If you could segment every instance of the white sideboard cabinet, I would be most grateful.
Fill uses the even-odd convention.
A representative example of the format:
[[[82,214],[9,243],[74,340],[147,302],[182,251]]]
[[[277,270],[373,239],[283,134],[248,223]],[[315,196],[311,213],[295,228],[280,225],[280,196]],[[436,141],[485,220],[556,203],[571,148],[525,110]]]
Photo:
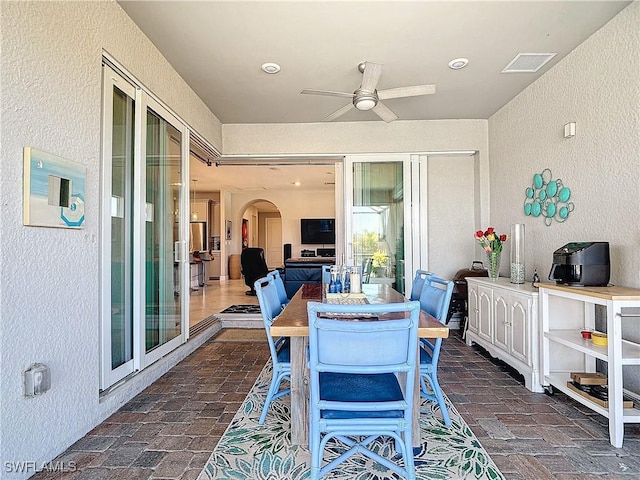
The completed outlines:
[[[554,388],[609,419],[610,444],[618,448],[622,447],[625,423],[640,423],[640,406],[636,394],[634,408],[623,408],[623,366],[625,374],[638,373],[640,366],[640,341],[638,337],[640,330],[640,290],[626,287],[573,287],[551,284],[539,284],[541,323],[541,358],[542,382],[551,392]],[[577,393],[567,386],[571,372],[596,372],[597,359],[606,362],[608,389],[608,405],[603,406]],[[596,325],[596,305],[601,305],[606,313],[607,346],[594,346],[591,340],[583,340],[580,330],[593,330]]]
[[[511,284],[509,278],[500,278],[493,280],[482,277],[468,277],[468,322],[465,337],[467,345],[477,344],[481,346],[493,356],[502,360],[523,374],[526,388],[534,392],[543,392],[540,379],[539,350],[538,290],[529,283],[521,284]]]

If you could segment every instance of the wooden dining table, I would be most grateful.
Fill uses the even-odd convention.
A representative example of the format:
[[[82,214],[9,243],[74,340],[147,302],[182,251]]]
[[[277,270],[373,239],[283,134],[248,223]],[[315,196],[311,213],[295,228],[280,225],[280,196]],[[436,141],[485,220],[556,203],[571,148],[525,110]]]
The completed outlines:
[[[309,424],[308,410],[309,398],[309,375],[306,352],[308,343],[309,327],[307,309],[307,303],[311,301],[323,301],[322,287],[318,285],[303,285],[272,324],[270,330],[272,337],[290,337],[291,379],[291,444],[308,446]],[[400,303],[408,301],[403,295],[386,284],[362,284],[362,290],[369,304]],[[433,317],[421,310],[419,323],[418,334],[419,338],[446,338],[449,334],[449,329]],[[420,407],[420,393],[419,368],[417,368],[414,394],[413,431],[414,446],[419,446],[421,442],[421,432],[419,423]]]

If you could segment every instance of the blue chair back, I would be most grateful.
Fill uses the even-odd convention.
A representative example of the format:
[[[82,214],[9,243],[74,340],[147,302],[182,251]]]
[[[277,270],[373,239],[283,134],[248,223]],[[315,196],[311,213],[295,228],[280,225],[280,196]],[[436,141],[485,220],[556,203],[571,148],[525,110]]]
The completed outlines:
[[[275,350],[273,337],[269,334],[271,325],[284,308],[280,302],[275,282],[273,277],[264,277],[255,281],[254,286],[259,303],[264,325],[272,354],[272,360],[276,353]]]
[[[259,421],[260,424],[264,424],[269,406],[274,400],[290,393],[290,388],[280,389],[280,385],[282,381],[286,380],[290,381],[291,368],[290,359],[290,342],[288,338],[283,337],[274,340],[270,332],[270,328],[273,322],[283,309],[278,293],[277,285],[273,276],[269,275],[255,281],[254,286],[259,303],[269,347],[273,366],[272,378]]]
[[[439,406],[446,426],[451,426],[451,421],[437,377],[437,371],[439,356],[443,339],[439,338],[434,340],[420,339],[420,371],[421,397],[437,402]],[[431,274],[424,283],[420,297],[421,308],[445,325],[454,285],[454,281],[447,281]],[[425,379],[431,386],[432,394],[428,391]]]
[[[315,480],[323,476],[344,460],[357,453],[363,454],[406,478],[415,478],[412,439],[413,396],[417,358],[419,311],[419,301],[388,304],[342,305],[308,302],[309,328],[310,412],[310,447],[312,454],[311,480]],[[390,459],[373,452],[367,448],[379,436],[393,436],[404,461],[404,469]],[[321,468],[324,447],[330,438],[341,440],[350,449],[335,460]],[[380,315],[391,313],[397,319],[379,320]],[[363,317],[358,321],[340,318]],[[361,435],[367,439],[357,440]],[[328,315],[333,318],[322,318]]]
[[[431,274],[424,282],[419,299],[421,309],[428,313],[437,319],[442,323],[446,323],[446,319],[453,290],[454,285],[454,281],[447,281]]]
[[[289,303],[289,299],[288,299],[284,283],[281,276],[279,271],[277,269],[272,271],[267,274],[267,278],[272,277],[274,281],[280,302],[283,306]]]
[[[419,300],[425,280],[432,274],[424,270],[418,269],[413,280],[411,293],[410,294],[410,299],[415,301]]]

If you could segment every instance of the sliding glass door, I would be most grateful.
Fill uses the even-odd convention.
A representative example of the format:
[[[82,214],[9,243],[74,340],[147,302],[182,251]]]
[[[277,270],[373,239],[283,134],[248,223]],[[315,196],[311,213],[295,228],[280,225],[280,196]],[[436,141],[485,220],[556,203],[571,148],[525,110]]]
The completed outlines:
[[[406,244],[409,239],[405,228],[409,213],[410,202],[407,203],[409,160],[409,155],[372,155],[347,157],[345,167],[345,208],[346,263],[354,265],[362,265],[364,281],[371,283],[386,283],[404,294],[405,287]]]
[[[362,265],[365,279],[372,283],[386,283],[403,293],[410,291],[415,269],[425,269],[450,280],[457,270],[472,264],[475,246],[472,236],[479,213],[478,159],[475,151],[458,151],[409,154],[354,155],[346,158],[344,168],[345,261],[349,264]]]
[[[188,190],[181,187],[188,184],[188,137],[186,127],[161,105],[108,66],[104,66],[103,179],[102,214],[103,233],[102,238],[102,356],[101,389],[107,388],[133,372],[144,368],[185,341],[188,312],[188,266],[186,251],[187,220],[181,212],[187,212]]]

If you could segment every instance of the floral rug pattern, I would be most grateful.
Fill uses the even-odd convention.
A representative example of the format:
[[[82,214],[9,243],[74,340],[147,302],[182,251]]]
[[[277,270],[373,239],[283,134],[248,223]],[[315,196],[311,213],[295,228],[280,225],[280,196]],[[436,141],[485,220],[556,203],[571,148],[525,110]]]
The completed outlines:
[[[271,377],[271,362],[268,361],[256,382],[208,460],[197,480],[305,480],[309,478],[310,454],[306,447],[290,445],[290,432],[289,396],[278,399],[271,406],[264,426],[259,425],[258,421]],[[436,405],[426,400],[421,405],[421,424],[423,444],[419,449],[414,449],[417,479],[441,480],[454,479],[475,479],[504,480],[503,476],[468,426],[445,396],[452,422],[450,427],[445,426]],[[394,480],[403,478],[366,457],[356,454],[323,478],[337,480]],[[374,448],[380,455],[390,457],[395,455],[393,440],[378,440]],[[323,464],[343,452],[342,445],[332,440],[325,451]]]

